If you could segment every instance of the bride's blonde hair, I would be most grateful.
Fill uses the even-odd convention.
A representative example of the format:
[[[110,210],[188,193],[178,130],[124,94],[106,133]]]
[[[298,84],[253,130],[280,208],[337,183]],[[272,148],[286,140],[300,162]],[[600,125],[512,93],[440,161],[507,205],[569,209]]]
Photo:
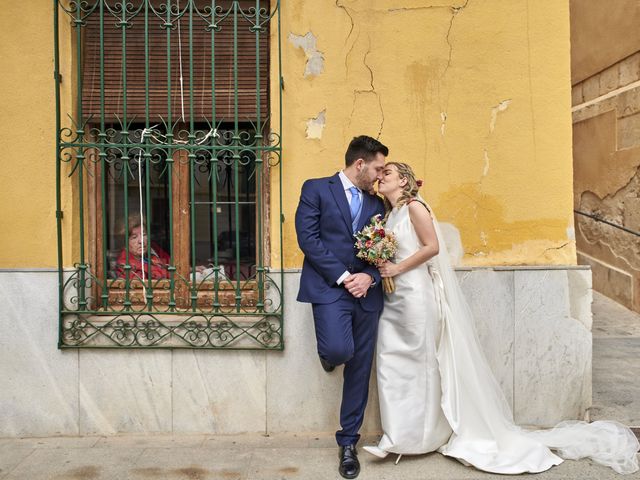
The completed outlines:
[[[418,181],[412,169],[408,164],[399,162],[387,162],[385,166],[387,167],[393,165],[398,172],[400,179],[405,179],[407,180],[406,184],[402,187],[403,191],[396,205],[397,208],[405,204],[412,199],[417,197],[419,186]],[[393,209],[390,203],[385,197],[384,201],[386,214]]]

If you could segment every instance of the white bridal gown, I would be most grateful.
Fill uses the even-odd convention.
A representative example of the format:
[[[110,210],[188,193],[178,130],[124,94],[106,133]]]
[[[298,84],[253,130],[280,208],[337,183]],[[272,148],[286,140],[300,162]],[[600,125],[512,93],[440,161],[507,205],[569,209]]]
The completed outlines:
[[[553,429],[529,432],[514,425],[511,410],[485,359],[474,328],[472,316],[448,259],[446,248],[441,242],[439,254],[421,266],[395,277],[396,292],[386,295],[384,310],[380,319],[377,346],[377,375],[383,436],[377,446],[385,451],[402,454],[419,454],[438,451],[484,471],[508,474],[544,471],[568,458],[574,459],[588,457],[621,473],[632,473],[638,469],[637,460],[638,441],[628,428],[614,422],[563,422]],[[414,254],[421,245],[411,222],[408,205],[393,209],[388,218],[386,228],[394,233],[398,241],[397,263]],[[433,218],[438,238],[442,237],[437,221]]]

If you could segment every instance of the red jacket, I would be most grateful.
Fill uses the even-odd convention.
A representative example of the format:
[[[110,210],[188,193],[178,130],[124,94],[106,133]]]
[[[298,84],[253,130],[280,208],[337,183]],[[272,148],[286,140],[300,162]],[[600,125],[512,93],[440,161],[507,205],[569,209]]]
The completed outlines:
[[[145,279],[149,279],[149,275],[153,279],[158,279],[169,278],[169,273],[167,269],[170,262],[170,256],[157,245],[152,243],[151,260],[151,274],[149,274],[148,256],[148,252],[145,251]],[[124,267],[127,263],[131,266],[130,273],[130,279],[142,279],[142,258],[130,253],[129,256],[129,262],[127,262],[127,251],[123,248],[117,260],[116,271],[118,278],[126,278],[126,271]]]

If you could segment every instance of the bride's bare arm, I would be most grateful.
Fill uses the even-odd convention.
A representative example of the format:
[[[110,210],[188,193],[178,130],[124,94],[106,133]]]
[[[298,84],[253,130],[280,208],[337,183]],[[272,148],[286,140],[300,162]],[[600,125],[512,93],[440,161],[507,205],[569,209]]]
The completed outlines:
[[[410,219],[422,246],[418,251],[398,264],[388,262],[380,267],[381,277],[392,277],[412,269],[422,264],[439,253],[439,248],[438,240],[430,213],[424,205],[418,201],[414,201],[408,204]]]

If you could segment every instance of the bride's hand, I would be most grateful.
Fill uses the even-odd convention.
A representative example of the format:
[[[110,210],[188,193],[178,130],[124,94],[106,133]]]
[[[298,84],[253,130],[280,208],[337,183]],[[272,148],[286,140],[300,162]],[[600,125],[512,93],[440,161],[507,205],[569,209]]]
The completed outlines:
[[[399,266],[397,264],[387,261],[378,268],[382,277],[394,277],[401,273]]]

